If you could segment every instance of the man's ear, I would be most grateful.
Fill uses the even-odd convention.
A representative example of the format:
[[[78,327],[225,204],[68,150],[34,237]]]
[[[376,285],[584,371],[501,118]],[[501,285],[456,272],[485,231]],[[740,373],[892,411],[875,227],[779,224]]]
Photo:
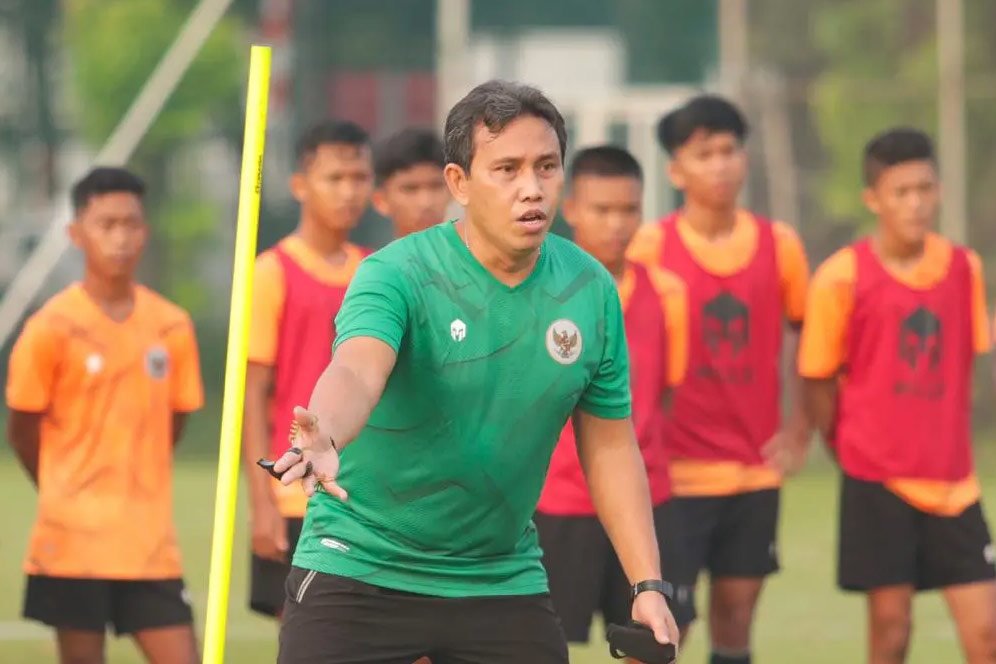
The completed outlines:
[[[877,195],[875,191],[872,187],[865,187],[862,192],[862,200],[866,207],[876,216],[880,214],[881,206]]]
[[[452,197],[462,206],[466,207],[469,201],[468,187],[469,183],[469,173],[465,171],[462,167],[454,163],[448,163],[444,169],[444,175],[447,185]]]
[[[387,201],[387,197],[382,188],[376,188],[373,192],[371,198],[371,203],[377,213],[386,218],[391,218],[390,207]]]
[[[289,188],[294,198],[298,203],[302,203],[306,195],[305,175],[299,171],[295,171],[291,176],[289,180]]]

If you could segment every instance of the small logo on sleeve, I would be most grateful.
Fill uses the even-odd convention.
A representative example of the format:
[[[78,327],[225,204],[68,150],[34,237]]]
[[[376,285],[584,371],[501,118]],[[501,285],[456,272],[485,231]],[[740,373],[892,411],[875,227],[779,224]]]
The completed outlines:
[[[583,348],[583,341],[579,330],[575,323],[566,319],[558,319],[551,324],[546,332],[545,339],[548,352],[555,361],[563,365],[570,365],[577,361]]]
[[[451,337],[454,341],[459,342],[463,341],[466,337],[467,327],[463,321],[459,319],[454,319],[450,325],[450,331]]]

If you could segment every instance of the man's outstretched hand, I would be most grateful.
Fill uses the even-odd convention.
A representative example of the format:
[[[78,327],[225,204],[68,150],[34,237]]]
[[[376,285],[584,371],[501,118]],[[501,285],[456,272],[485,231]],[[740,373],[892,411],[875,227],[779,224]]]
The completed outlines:
[[[344,500],[348,499],[347,493],[336,481],[340,466],[339,456],[330,434],[320,430],[317,416],[302,407],[294,407],[294,425],[295,429],[293,445],[274,465],[274,471],[282,474],[280,481],[285,485],[289,485],[298,480],[302,480],[304,491],[310,498],[318,489]]]

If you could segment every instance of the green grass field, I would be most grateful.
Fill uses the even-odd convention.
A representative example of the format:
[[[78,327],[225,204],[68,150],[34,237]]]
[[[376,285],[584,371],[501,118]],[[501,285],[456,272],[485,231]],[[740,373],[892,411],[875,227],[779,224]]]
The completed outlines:
[[[762,601],[755,637],[756,661],[773,664],[861,662],[864,658],[864,606],[861,597],[843,595],[833,586],[837,479],[825,462],[816,461],[811,469],[790,483],[784,493],[781,550],[784,571],[772,580]],[[55,650],[47,630],[19,619],[23,578],[19,568],[34,511],[34,492],[11,457],[0,457],[0,480],[8,510],[0,548],[0,661],[9,664],[55,661]],[[190,589],[196,604],[198,631],[202,631],[206,599],[215,474],[211,463],[182,461],[176,471],[176,513]],[[238,517],[226,661],[247,664],[274,662],[276,650],[276,625],[253,616],[245,608],[247,548],[246,511],[242,508]],[[928,595],[918,599],[911,662],[955,662],[961,659],[953,629],[939,596]],[[684,651],[683,661],[697,664],[705,661],[705,631],[698,625]],[[583,664],[612,661],[601,641],[591,647],[572,651],[572,662]],[[141,661],[128,640],[110,641],[109,661],[115,664]],[[990,506],[996,498],[996,486],[991,473],[982,473]],[[980,468],[990,467],[996,456],[987,450],[980,453]]]

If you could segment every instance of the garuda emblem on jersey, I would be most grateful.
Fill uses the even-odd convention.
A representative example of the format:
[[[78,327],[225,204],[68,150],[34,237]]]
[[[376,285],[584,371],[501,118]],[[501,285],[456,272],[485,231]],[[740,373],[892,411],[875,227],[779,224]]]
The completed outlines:
[[[169,358],[167,350],[159,345],[150,349],[146,355],[146,370],[151,377],[157,380],[163,379],[166,375],[169,363],[168,358]]]
[[[566,365],[574,363],[580,355],[583,343],[579,329],[571,320],[560,319],[553,322],[549,327],[546,333],[546,343],[547,349],[551,356],[556,362]]]

